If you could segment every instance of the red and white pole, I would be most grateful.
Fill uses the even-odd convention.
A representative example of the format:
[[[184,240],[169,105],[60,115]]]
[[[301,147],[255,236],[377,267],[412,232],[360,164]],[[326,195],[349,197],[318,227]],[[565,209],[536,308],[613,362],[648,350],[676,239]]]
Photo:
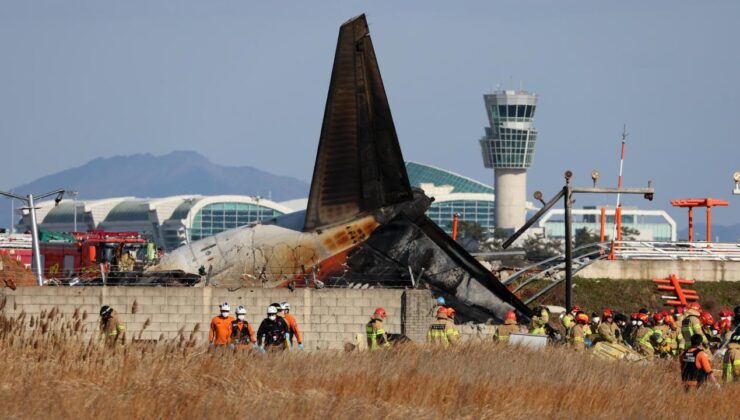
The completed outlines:
[[[610,259],[614,259],[615,237],[617,241],[621,241],[622,237],[621,232],[621,193],[618,192],[614,219],[614,229],[612,239],[612,249],[610,255]],[[625,151],[625,147],[627,134],[625,126],[622,136],[620,160],[618,183],[617,187],[621,190],[622,184],[624,159]]]

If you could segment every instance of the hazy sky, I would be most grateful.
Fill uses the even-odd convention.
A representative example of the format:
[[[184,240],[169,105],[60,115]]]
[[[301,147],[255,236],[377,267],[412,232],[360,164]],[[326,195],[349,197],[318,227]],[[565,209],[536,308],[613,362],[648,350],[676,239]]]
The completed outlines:
[[[600,168],[604,184],[616,184],[620,133],[625,122],[629,130],[624,185],[643,187],[650,178],[658,192],[650,205],[640,197],[626,198],[626,205],[669,208],[669,199],[708,196],[730,200],[731,207],[714,210],[715,221],[726,224],[740,222],[740,196],[731,196],[731,172],[740,169],[740,48],[739,1],[423,1],[413,2],[383,1],[269,2],[201,0],[154,1],[0,0],[0,188],[7,189],[98,157],[145,152],[161,154],[176,150],[195,150],[222,164],[248,165],[310,181],[339,25],[356,14],[366,12],[405,158],[442,167],[491,183],[493,172],[483,168],[478,141],[487,122],[482,95],[498,87],[522,87],[541,95],[535,122],[540,134],[528,180],[530,192],[540,188],[549,197],[562,185],[562,171],[572,168],[578,184],[590,184],[589,171]],[[613,203],[614,197],[579,197],[577,206],[598,201]],[[685,211],[671,211],[681,225],[685,225]]]

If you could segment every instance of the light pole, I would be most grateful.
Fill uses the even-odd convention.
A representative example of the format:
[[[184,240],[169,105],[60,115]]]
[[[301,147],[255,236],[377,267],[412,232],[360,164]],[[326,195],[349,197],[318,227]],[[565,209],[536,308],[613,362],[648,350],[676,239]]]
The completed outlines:
[[[77,198],[80,192],[76,191],[71,191],[70,194],[72,194],[73,198],[74,213],[73,224],[73,231],[77,233]]]
[[[734,196],[735,195],[740,195],[740,171],[738,171],[733,173],[733,179],[735,183],[735,187],[733,191]]]
[[[56,195],[55,201],[55,205],[58,205],[61,201],[66,190],[62,189],[42,194],[35,197],[30,193],[25,197],[23,197],[12,193],[0,191],[0,195],[13,199],[17,199],[27,204],[31,218],[33,258],[33,264],[35,268],[38,285],[43,287],[43,267],[41,267],[40,250],[39,244],[38,231],[34,201],[54,195]]]
[[[599,176],[598,170],[592,172],[593,187],[575,187],[570,184],[573,175],[572,171],[568,170],[564,173],[566,185],[548,202],[517,231],[502,244],[502,248],[506,249],[530,227],[562,198],[564,199],[565,227],[565,301],[566,311],[570,312],[572,308],[572,280],[573,276],[572,261],[573,257],[572,252],[572,221],[571,208],[573,203],[571,195],[577,193],[618,194],[643,194],[645,199],[652,201],[654,193],[654,189],[649,180],[647,188],[605,188],[596,186]],[[535,198],[542,202],[542,193],[538,191],[535,194]]]

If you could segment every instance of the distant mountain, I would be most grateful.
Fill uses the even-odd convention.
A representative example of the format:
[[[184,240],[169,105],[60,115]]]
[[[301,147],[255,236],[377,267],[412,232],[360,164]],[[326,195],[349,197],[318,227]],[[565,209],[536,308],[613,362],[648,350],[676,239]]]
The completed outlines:
[[[165,155],[157,156],[149,154],[140,154],[95,159],[80,166],[40,178],[27,184],[16,187],[12,191],[23,194],[44,192],[58,188],[67,188],[79,191],[79,199],[95,199],[121,196],[158,197],[186,194],[216,195],[221,194],[257,195],[279,201],[307,197],[310,185],[304,181],[285,176],[279,176],[248,166],[227,166],[215,164],[202,155],[189,151],[176,151]],[[0,203],[0,215],[9,215],[10,210],[9,200],[2,199]],[[6,226],[10,218],[0,216],[0,226]]]
[[[740,241],[740,223],[728,226],[712,224],[712,241],[717,241],[718,237],[720,242],[735,242]],[[706,240],[706,224],[698,224],[694,224],[694,240]],[[678,236],[679,240],[686,240],[688,237],[688,228],[685,228],[678,231]]]

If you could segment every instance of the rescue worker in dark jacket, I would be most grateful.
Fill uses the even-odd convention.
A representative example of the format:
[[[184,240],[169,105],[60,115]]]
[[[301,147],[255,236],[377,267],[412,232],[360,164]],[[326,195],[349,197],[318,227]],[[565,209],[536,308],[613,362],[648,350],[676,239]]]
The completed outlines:
[[[232,322],[232,326],[231,345],[238,349],[248,349],[252,344],[256,342],[254,332],[251,325],[247,321],[245,318],[246,314],[246,310],[243,306],[239,306],[236,310],[237,319]]]
[[[269,306],[267,310],[267,318],[263,320],[259,327],[257,334],[257,344],[260,351],[264,353],[268,350],[277,351],[282,351],[288,349],[288,327],[283,318],[277,316],[278,309],[273,306]]]
[[[691,389],[695,389],[700,387],[710,378],[714,380],[712,376],[712,368],[708,357],[702,346],[704,339],[703,335],[697,334],[691,335],[691,346],[682,354],[680,359],[681,371],[681,377],[687,391]]]

